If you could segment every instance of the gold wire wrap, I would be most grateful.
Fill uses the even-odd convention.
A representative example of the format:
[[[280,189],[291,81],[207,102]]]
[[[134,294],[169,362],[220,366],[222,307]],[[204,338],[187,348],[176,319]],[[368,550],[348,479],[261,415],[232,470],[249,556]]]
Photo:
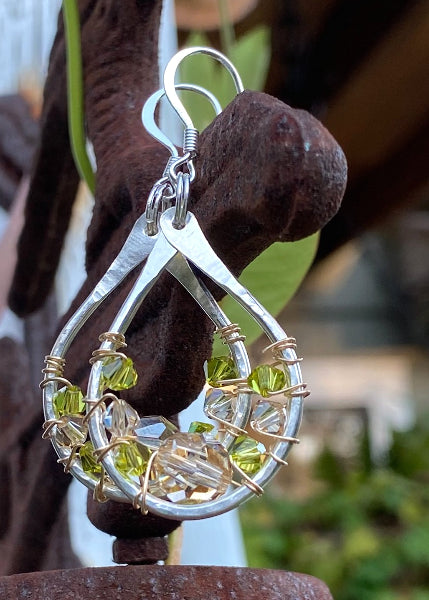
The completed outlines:
[[[268,452],[267,455],[271,457],[274,461],[280,464],[280,465],[287,466],[289,465],[289,463],[283,459],[282,459],[274,454],[273,452]]]
[[[40,388],[43,389],[49,384],[54,382],[58,383],[62,383],[69,388],[73,387],[71,382],[65,378],[60,376],[53,376],[55,377],[50,377],[41,381],[39,385]]]
[[[99,340],[101,342],[107,341],[112,343],[115,345],[116,349],[122,347],[127,347],[127,345],[125,341],[125,337],[123,334],[114,332],[105,332],[101,334],[100,333]]]
[[[258,496],[261,496],[264,492],[263,488],[256,483],[233,461],[230,456],[230,462],[233,469],[240,475],[241,479],[241,483],[245,485],[254,493]]]
[[[119,402],[119,398],[114,394],[109,392],[104,394],[99,399],[95,400],[87,398],[84,398],[84,401],[88,406],[92,404],[91,408],[85,416],[83,422],[86,424],[93,414],[97,408],[101,408],[105,411],[105,400],[110,399],[114,402]]]
[[[241,335],[241,329],[238,324],[235,323],[216,329],[216,333],[218,333],[223,343],[227,345],[232,343],[239,342],[244,342],[247,336]]]
[[[42,439],[47,439],[51,437],[53,428],[57,425],[59,426],[64,425],[66,425],[68,421],[65,417],[62,417],[62,418],[46,420],[43,424],[42,427],[43,431],[42,435]]]
[[[268,351],[272,351],[275,358],[282,351],[286,349],[291,349],[296,350],[297,345],[296,344],[296,339],[292,337],[287,337],[277,341],[265,347],[262,351],[264,353]]]
[[[103,466],[101,466],[101,473],[100,478],[96,484],[93,490],[93,498],[96,502],[103,503],[107,502],[109,498],[105,495],[103,490],[104,486],[105,478],[105,471]]]
[[[67,473],[70,471],[71,466],[73,462],[77,457],[77,451],[81,448],[83,444],[77,444],[73,446],[72,445],[70,453],[68,457],[60,458],[56,462],[64,466],[64,472]]]
[[[238,435],[247,435],[247,431],[218,417],[218,416],[214,415],[210,409],[205,410],[207,416],[218,423],[222,425],[224,430],[227,431],[233,435],[237,436]]]
[[[92,352],[92,356],[89,362],[92,366],[96,362],[103,359],[111,357],[127,359],[128,357],[124,354],[115,350],[101,349],[97,349]]]
[[[262,430],[255,426],[256,422],[251,420],[250,425],[251,429],[259,434],[261,434],[261,436],[265,436],[279,441],[288,442],[295,444],[299,444],[300,440],[297,438],[289,436],[285,436],[277,434],[270,433]]]
[[[46,355],[45,358],[46,368],[42,369],[42,373],[47,374],[52,374],[56,376],[62,377],[65,365],[66,362],[64,358],[58,356],[50,355]]]
[[[292,397],[298,397],[302,396],[304,398],[308,396],[310,392],[306,390],[307,383],[300,383],[293,386],[286,387],[281,389],[277,391],[268,391],[267,393],[269,397],[277,396],[283,394]]]
[[[113,449],[123,444],[126,445],[130,445],[130,442],[134,441],[138,438],[135,436],[122,436],[111,440],[110,443],[105,446],[95,449],[93,452],[97,462],[101,462],[108,452]]]
[[[136,508],[138,508],[138,504],[140,504],[140,510],[143,515],[147,515],[149,511],[146,504],[146,498],[148,491],[151,470],[155,459],[158,454],[158,449],[151,454],[151,455],[148,461],[145,473],[142,482],[140,477],[141,486],[141,490],[134,500],[133,505],[136,501]],[[141,502],[139,501],[141,496]]]

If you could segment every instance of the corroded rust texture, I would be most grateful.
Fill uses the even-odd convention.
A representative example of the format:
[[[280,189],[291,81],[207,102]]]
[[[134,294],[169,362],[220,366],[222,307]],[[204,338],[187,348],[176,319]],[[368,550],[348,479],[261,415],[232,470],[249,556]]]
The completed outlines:
[[[58,477],[58,466],[53,455],[48,450],[40,434],[40,403],[29,380],[30,368],[26,346],[4,337],[0,342],[0,380],[1,398],[0,429],[2,433],[0,441],[0,575],[66,566],[71,567],[80,565],[70,548],[65,501],[65,494],[70,477]]]
[[[238,568],[182,566],[173,567],[153,566],[130,566],[125,568],[78,569],[74,570],[36,573],[0,578],[0,596],[6,600],[26,598],[42,598],[46,600],[85,600],[92,598],[99,600],[165,600],[230,600],[234,598],[238,600],[324,600],[332,600],[332,596],[325,584],[311,576],[281,571]]]
[[[201,136],[196,183],[192,186],[190,205],[213,247],[235,274],[239,274],[250,261],[274,241],[299,239],[321,228],[338,210],[346,183],[346,160],[336,142],[317,120],[304,111],[295,110],[263,93],[245,92],[237,97]],[[148,138],[140,123],[141,106],[146,98],[157,86],[157,35],[161,1],[80,0],[85,87],[85,101],[88,133],[94,145],[98,168],[94,215],[88,232],[87,249],[88,278],[71,308],[72,312],[97,282],[117,253],[136,218],[144,211],[151,184],[161,176],[166,159],[165,151]],[[51,286],[61,245],[67,226],[78,180],[69,149],[66,116],[63,27],[60,19],[45,90],[41,142],[33,174],[26,223],[20,242],[19,259],[10,298],[12,307],[20,314],[27,314],[43,303]],[[174,415],[188,405],[203,385],[203,361],[210,353],[212,326],[181,287],[165,274],[146,299],[128,332],[129,353],[135,361],[140,377],[138,387],[124,396],[142,414]],[[108,328],[121,300],[131,285],[129,280],[89,322],[70,350],[65,376],[83,386],[89,373],[87,359],[98,344],[98,335]],[[90,508],[90,516],[99,527],[124,539],[130,538],[129,525],[121,515],[128,510],[113,503]],[[159,536],[176,524],[153,517],[146,519],[134,513],[136,538]]]

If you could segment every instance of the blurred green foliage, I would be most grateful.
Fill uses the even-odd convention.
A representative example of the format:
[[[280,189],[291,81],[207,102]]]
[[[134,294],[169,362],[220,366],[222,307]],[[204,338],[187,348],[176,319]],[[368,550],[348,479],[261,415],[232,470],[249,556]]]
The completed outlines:
[[[339,458],[326,446],[315,465],[315,477],[324,482],[323,491],[318,491],[301,502],[266,494],[265,498],[250,502],[240,510],[250,566],[292,570],[311,574],[325,581],[330,588],[335,600],[429,600],[429,416],[419,419],[418,424],[409,432],[394,432],[390,449],[383,468],[370,465],[367,439],[363,440],[356,468],[347,472]]]

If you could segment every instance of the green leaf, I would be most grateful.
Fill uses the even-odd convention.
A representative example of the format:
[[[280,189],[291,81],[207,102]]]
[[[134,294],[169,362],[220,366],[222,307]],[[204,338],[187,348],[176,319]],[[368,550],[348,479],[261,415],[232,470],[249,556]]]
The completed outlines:
[[[86,149],[86,143],[84,109],[84,102],[80,30],[79,11],[75,0],[63,0],[63,15],[65,28],[67,67],[68,124],[71,148],[77,170],[80,176],[86,183],[93,195],[95,191],[95,176]]]
[[[265,27],[261,26],[250,31],[233,44],[230,58],[242,78],[244,87],[253,90],[263,90],[268,70],[270,57],[269,40],[269,30]],[[180,81],[197,84],[211,91],[215,94],[224,109],[237,94],[230,74],[219,62],[205,55],[190,55],[180,66]],[[180,92],[181,97],[188,112],[196,128],[201,131],[210,124],[214,117],[212,108],[208,105],[208,101],[197,94],[189,92]],[[186,46],[210,46],[210,40],[202,33],[193,33],[187,39]]]
[[[299,241],[291,243],[275,243],[262,253],[245,269],[240,277],[240,281],[259,301],[273,316],[277,315],[289,301],[297,290],[313,261],[318,243],[319,235],[315,234]],[[232,322],[239,324],[246,337],[247,343],[252,343],[261,333],[260,328],[249,314],[228,295],[222,302],[222,307]],[[214,356],[223,347],[216,342],[213,349]]]
[[[236,67],[240,74],[245,88],[248,89],[262,91],[264,88],[270,61],[270,51],[269,28],[262,26],[253,29],[239,39],[232,47],[230,59]]]

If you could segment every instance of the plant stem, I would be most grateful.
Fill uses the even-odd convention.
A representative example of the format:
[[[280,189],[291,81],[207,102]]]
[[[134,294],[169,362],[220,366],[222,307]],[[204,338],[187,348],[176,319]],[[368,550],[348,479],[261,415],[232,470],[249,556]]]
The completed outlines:
[[[66,42],[67,72],[68,116],[70,144],[76,167],[80,176],[86,183],[91,192],[95,193],[95,177],[86,149],[86,141],[84,119],[83,80],[82,72],[81,45],[79,11],[75,0],[63,0],[63,15],[65,27]]]
[[[230,19],[229,14],[227,3],[227,0],[218,0],[219,13],[221,26],[220,29],[220,34],[222,50],[224,54],[231,58],[231,54],[235,39],[234,29]]]

